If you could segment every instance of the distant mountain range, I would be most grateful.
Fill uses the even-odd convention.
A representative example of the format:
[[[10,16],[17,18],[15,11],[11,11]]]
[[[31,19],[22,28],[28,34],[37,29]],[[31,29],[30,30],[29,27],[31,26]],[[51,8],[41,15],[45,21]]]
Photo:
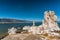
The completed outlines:
[[[23,20],[13,19],[9,18],[11,19],[7,18],[0,18],[0,23],[21,23],[32,22],[32,21],[27,20]],[[37,22],[42,22],[40,21],[34,21]],[[60,21],[56,21],[59,23],[60,23]]]
[[[24,20],[13,19],[1,18],[0,19],[0,23],[21,23],[26,22],[30,22],[32,21]]]

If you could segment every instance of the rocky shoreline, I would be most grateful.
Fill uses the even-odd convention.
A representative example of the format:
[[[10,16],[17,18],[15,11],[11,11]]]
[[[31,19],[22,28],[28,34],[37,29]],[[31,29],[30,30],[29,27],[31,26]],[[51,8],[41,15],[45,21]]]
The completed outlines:
[[[57,17],[54,12],[55,11],[45,11],[44,14],[44,20],[43,20],[41,25],[37,26],[35,26],[35,22],[33,20],[33,25],[31,26],[24,26],[22,30],[25,30],[23,31],[22,32],[18,34],[17,32],[16,34],[17,29],[13,27],[10,29],[8,29],[8,34],[10,34],[6,37],[0,40],[60,40],[60,29],[56,21]]]

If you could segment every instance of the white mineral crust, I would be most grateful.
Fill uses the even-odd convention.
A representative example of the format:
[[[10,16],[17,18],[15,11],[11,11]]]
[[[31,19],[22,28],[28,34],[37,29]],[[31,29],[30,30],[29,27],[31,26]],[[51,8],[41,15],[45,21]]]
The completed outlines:
[[[45,11],[44,14],[44,19],[41,25],[36,27],[35,24],[34,20],[33,22],[33,26],[32,26],[29,28],[28,29],[29,32],[32,32],[32,34],[41,34],[50,32],[56,30],[60,30],[57,23],[56,22],[57,17],[54,12],[55,11]],[[25,27],[25,29],[26,29],[26,28]]]
[[[8,34],[11,35],[12,34],[16,34],[17,29],[13,27],[10,29],[8,29]]]

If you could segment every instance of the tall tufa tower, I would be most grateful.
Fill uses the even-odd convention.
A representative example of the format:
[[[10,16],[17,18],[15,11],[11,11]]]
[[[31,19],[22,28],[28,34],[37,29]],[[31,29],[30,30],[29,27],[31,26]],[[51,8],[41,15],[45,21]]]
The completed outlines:
[[[33,26],[35,26],[35,21],[33,19]]]

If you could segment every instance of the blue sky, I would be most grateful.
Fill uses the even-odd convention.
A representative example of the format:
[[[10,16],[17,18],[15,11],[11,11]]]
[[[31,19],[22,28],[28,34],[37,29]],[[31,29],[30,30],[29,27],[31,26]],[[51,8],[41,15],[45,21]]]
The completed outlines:
[[[30,20],[42,20],[43,18],[44,11],[48,10],[46,11],[51,10],[55,11],[55,13],[58,17],[59,18],[56,20],[60,20],[60,0],[0,0],[0,18],[12,18],[17,19]]]

